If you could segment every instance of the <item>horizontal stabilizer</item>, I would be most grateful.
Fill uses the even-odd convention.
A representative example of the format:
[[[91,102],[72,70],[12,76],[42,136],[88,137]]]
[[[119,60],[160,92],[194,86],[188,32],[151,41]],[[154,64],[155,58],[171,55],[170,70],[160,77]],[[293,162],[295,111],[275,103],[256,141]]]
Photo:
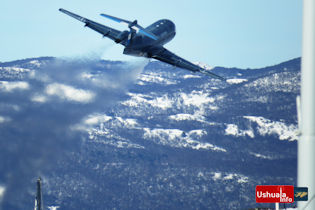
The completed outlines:
[[[131,21],[126,20],[112,16],[105,14],[101,14],[101,16],[105,17],[119,23],[126,23],[128,25],[132,23]]]
[[[158,39],[158,37],[149,31],[148,31],[144,28],[142,26],[138,25],[136,20],[132,22],[133,21],[130,21],[119,18],[105,14],[99,14],[102,16],[109,19],[114,21],[120,23],[126,24],[129,28],[131,28],[144,35],[151,38],[151,39],[156,40]]]

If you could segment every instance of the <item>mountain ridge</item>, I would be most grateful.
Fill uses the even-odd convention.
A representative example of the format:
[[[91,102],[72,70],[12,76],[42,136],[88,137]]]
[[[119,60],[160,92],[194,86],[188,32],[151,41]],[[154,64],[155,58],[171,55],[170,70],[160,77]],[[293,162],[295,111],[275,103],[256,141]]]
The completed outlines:
[[[300,58],[256,70],[216,67],[210,70],[228,78],[228,83],[224,83],[200,74],[196,74],[158,62],[132,65],[124,62],[118,62],[87,60],[72,60],[44,57],[0,64],[0,114],[5,120],[0,125],[0,157],[5,162],[0,168],[0,183],[5,189],[2,205],[3,209],[25,209],[25,206],[31,207],[33,198],[31,180],[41,174],[44,180],[43,184],[45,204],[58,206],[68,209],[108,209],[112,208],[127,209],[133,208],[138,209],[235,209],[273,206],[268,204],[262,205],[255,202],[255,186],[259,184],[296,184],[296,154],[297,126],[295,97],[299,94],[300,68]],[[24,195],[17,196],[16,186],[8,174],[14,177],[26,176],[18,182],[20,191],[30,192]],[[16,168],[8,167],[15,164]]]

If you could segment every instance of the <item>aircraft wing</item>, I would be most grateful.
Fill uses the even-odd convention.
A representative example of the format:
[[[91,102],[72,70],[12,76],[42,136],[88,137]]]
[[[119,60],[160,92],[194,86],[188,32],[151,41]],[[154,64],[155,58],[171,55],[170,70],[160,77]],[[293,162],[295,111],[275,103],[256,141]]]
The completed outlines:
[[[85,26],[90,28],[95,31],[98,32],[104,36],[105,36],[115,41],[118,41],[119,39],[119,34],[121,34],[121,31],[108,27],[90,20],[80,16],[68,11],[61,8],[58,10],[84,23],[85,23]],[[125,42],[119,42],[123,45],[125,45]]]
[[[172,65],[194,72],[199,72],[210,76],[214,78],[219,79],[223,81],[226,81],[226,79],[222,77],[204,69],[176,55],[163,47],[162,49],[157,51],[153,52],[152,57],[153,58]]]

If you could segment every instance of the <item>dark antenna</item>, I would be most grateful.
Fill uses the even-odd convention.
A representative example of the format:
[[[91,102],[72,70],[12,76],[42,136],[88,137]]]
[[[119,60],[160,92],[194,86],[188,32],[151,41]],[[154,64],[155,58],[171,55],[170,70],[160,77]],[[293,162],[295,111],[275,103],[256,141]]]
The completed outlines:
[[[34,210],[43,210],[42,194],[41,187],[41,180],[40,176],[37,180],[37,190],[35,200],[35,205]]]

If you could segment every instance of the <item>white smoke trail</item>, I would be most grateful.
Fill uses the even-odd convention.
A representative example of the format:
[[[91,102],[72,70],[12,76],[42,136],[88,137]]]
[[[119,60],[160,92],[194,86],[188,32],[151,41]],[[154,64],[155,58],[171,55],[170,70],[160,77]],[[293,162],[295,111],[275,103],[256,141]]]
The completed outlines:
[[[104,111],[121,100],[128,90],[135,82],[148,62],[143,60],[138,62],[113,64],[95,59],[57,59],[48,62],[38,69],[33,71],[24,82],[29,86],[23,89],[12,89],[12,91],[0,91],[0,116],[5,116],[8,121],[3,121],[0,126],[0,158],[3,162],[0,166],[0,182],[6,186],[2,201],[4,209],[25,209],[25,204],[33,201],[33,194],[26,194],[33,191],[35,184],[30,182],[35,177],[48,173],[58,166],[58,162],[72,152],[79,151],[81,135],[78,131],[69,128],[73,125],[79,123],[84,117],[92,113]],[[8,109],[7,106],[18,107],[18,109]]]

